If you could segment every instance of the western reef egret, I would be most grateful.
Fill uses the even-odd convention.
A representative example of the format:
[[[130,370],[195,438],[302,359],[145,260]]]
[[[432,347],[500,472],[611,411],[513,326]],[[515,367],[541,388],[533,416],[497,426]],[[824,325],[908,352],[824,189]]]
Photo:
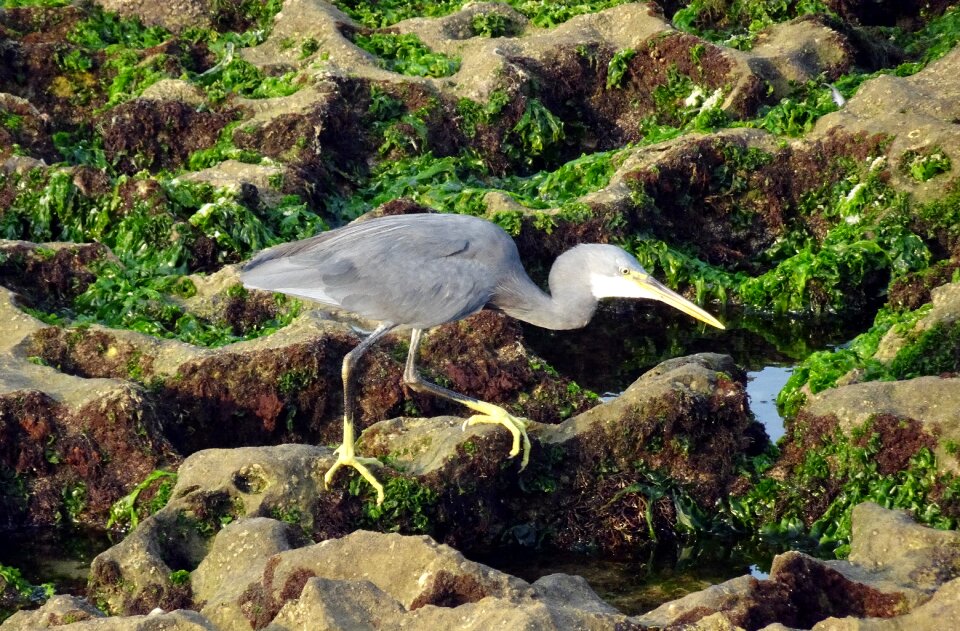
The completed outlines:
[[[293,295],[340,308],[379,322],[375,330],[343,358],[342,371],[344,394],[344,432],[335,463],[323,477],[327,486],[341,466],[354,467],[376,490],[379,504],[384,500],[384,488],[367,467],[382,464],[375,459],[355,455],[354,413],[355,397],[351,374],[362,354],[385,335],[397,328],[413,329],[402,380],[412,389],[456,401],[476,412],[463,425],[491,423],[504,426],[514,437],[510,458],[522,452],[521,471],[528,463],[530,447],[525,421],[496,405],[481,401],[423,380],[416,369],[416,356],[423,330],[470,316],[484,308],[492,308],[535,325],[556,330],[581,328],[591,320],[600,299],[614,297],[657,299],[717,328],[725,328],[716,318],[655,280],[625,250],[609,244],[583,244],[566,251],[556,259],[549,273],[549,294],[541,290],[526,274],[513,239],[497,225],[477,217],[448,214],[413,214],[377,218],[358,222],[309,238],[266,249],[242,267],[241,279],[246,287]]]

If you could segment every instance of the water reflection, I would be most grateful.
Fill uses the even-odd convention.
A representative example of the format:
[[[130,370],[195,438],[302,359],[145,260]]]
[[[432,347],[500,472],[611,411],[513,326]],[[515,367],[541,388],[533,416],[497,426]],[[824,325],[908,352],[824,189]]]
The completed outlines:
[[[763,424],[771,441],[775,443],[785,434],[784,422],[776,406],[776,398],[793,371],[793,366],[786,366],[770,365],[755,371],[747,371],[747,390],[750,400],[750,407],[758,421]]]
[[[584,577],[601,598],[627,615],[644,613],[662,604],[729,579],[770,568],[773,556],[783,550],[751,542],[708,539],[689,544],[662,544],[630,558],[604,558],[555,552],[517,551],[487,555],[468,555],[473,559],[532,582],[543,576],[555,573],[576,574]]]
[[[81,595],[85,592],[90,565],[95,556],[115,543],[112,533],[103,530],[63,528],[30,528],[14,531],[0,532],[0,564],[18,568],[26,579],[34,584],[53,583],[57,593]]]
[[[703,325],[669,307],[647,302],[623,300],[603,303],[592,321],[583,329],[568,331],[550,331],[529,325],[524,326],[524,334],[532,349],[565,376],[570,377],[585,387],[600,393],[622,391],[646,371],[666,359],[701,352],[715,352],[730,354],[738,365],[749,371],[759,371],[765,367],[794,365],[811,353],[847,340],[860,331],[856,324],[833,320],[797,320],[787,317],[772,319],[735,312],[724,313],[720,318],[729,327],[724,331]]]

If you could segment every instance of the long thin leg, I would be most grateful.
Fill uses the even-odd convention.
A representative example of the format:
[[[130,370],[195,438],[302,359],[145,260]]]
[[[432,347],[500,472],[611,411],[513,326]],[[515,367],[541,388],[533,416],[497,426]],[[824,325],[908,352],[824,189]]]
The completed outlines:
[[[499,406],[473,398],[424,380],[419,374],[416,368],[416,356],[423,329],[413,329],[403,377],[405,383],[417,392],[428,393],[459,403],[479,413],[469,418],[464,424],[464,429],[469,425],[488,423],[503,425],[513,435],[513,444],[509,456],[514,457],[521,452],[521,441],[523,446],[520,470],[523,470],[528,464],[531,445],[526,429],[526,421],[522,418],[513,416]]]
[[[348,466],[357,470],[360,474],[377,491],[377,504],[381,505],[384,500],[384,488],[366,466],[383,466],[377,459],[359,457],[355,456],[355,431],[354,427],[355,393],[352,372],[362,355],[375,343],[394,328],[394,323],[383,322],[343,358],[342,375],[344,394],[344,435],[342,444],[336,450],[337,460],[324,476],[325,488],[328,488],[335,473],[343,466]]]

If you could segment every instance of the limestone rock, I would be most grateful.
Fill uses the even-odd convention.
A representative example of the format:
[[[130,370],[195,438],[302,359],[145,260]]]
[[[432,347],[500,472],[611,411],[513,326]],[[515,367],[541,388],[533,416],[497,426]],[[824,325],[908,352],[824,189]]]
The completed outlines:
[[[960,573],[960,534],[953,531],[941,531],[918,525],[899,511],[893,511],[865,502],[854,509],[850,560],[823,561],[793,550],[774,558],[768,579],[760,580],[747,576],[736,578],[665,604],[633,619],[641,624],[657,628],[679,626],[696,630],[764,627],[766,631],[782,631],[789,628],[840,629],[934,629],[938,626],[912,626],[917,620],[929,621],[931,612],[952,611]]]
[[[850,563],[884,576],[907,589],[920,592],[913,602],[924,600],[943,584],[960,576],[960,532],[928,528],[915,523],[906,512],[885,509],[870,501],[854,507],[852,518],[853,532],[851,538]]]
[[[241,628],[249,622],[241,610],[230,605],[240,598],[247,586],[259,581],[269,560],[274,555],[292,548],[301,540],[290,525],[271,519],[255,517],[238,521],[227,525],[214,540],[209,551],[195,571],[191,573],[191,584],[195,601],[204,604],[200,612],[221,628]],[[317,608],[310,606],[311,615],[316,614]]]
[[[899,617],[886,619],[870,618],[829,618],[820,622],[812,627],[812,631],[934,631],[947,628],[960,618],[960,578],[951,581],[939,589],[929,601],[910,612]]]
[[[954,164],[960,163],[960,130],[954,121],[960,118],[960,102],[954,97],[960,90],[960,74],[956,71],[960,60],[960,48],[955,48],[942,58],[932,63],[922,71],[909,77],[899,77],[887,74],[868,80],[843,108],[819,119],[813,132],[814,137],[834,127],[841,127],[851,132],[860,131],[885,134],[892,139],[886,154],[892,158],[891,184],[910,191],[919,199],[926,201],[941,197],[947,180],[956,178],[956,167],[950,174],[919,183],[901,171],[900,163],[907,151],[938,147],[948,155]]]
[[[631,465],[639,460],[688,486],[695,500],[711,506],[736,474],[729,454],[749,447],[743,430],[753,422],[746,412],[741,376],[728,356],[703,354],[666,362],[648,373],[617,399],[557,425],[529,424],[534,444],[527,472],[501,466],[509,445],[509,434],[498,426],[482,425],[461,430],[461,418],[395,419],[375,424],[361,435],[360,453],[381,456],[396,470],[385,467],[379,474],[387,489],[387,501],[399,507],[390,517],[399,527],[445,533],[446,540],[463,545],[493,542],[518,523],[525,524],[525,535],[513,528],[514,536],[536,536],[537,529],[554,529],[557,547],[593,539],[612,549],[630,544],[615,533],[632,532],[618,521],[631,502],[645,501],[628,489],[638,475]],[[281,517],[298,524],[316,540],[343,536],[362,525],[362,500],[345,489],[349,473],[338,474],[330,490],[324,488],[323,475],[334,462],[330,448],[290,444],[277,446],[200,451],[183,462],[171,501],[119,544],[99,556],[93,564],[91,591],[117,611],[138,614],[158,605],[167,610],[190,600],[207,602],[214,620],[237,619],[236,611],[225,612],[213,576],[254,539],[263,538],[266,550],[281,550],[290,540],[268,525],[263,532],[245,529],[242,541],[229,528],[208,552],[207,541],[226,521],[252,517]],[[408,607],[422,595],[425,585],[403,585],[400,576],[380,580],[353,572],[353,566],[335,567],[328,550],[347,543],[345,538],[314,549],[327,579],[369,580]],[[278,553],[262,598],[275,600],[291,564],[306,562],[308,548]],[[169,579],[174,571],[197,567],[193,593]],[[497,587],[481,582],[485,594],[514,598],[509,582]],[[545,593],[580,589],[577,585],[555,581],[541,586]],[[595,484],[596,462],[607,462],[606,483]],[[251,568],[264,561],[261,553],[251,551]],[[435,580],[444,583],[454,579],[437,569]],[[658,522],[651,527],[670,529],[672,524]],[[535,488],[551,488],[550,493],[530,493]],[[656,437],[677,437],[660,445]],[[368,522],[382,529],[390,523]],[[586,516],[583,506],[595,506]]]
[[[279,201],[280,195],[275,186],[271,184],[272,178],[282,175],[283,171],[279,166],[247,164],[236,160],[225,160],[212,167],[183,175],[183,180],[207,183],[217,189],[225,189],[240,192],[244,186],[253,186],[260,197],[267,203],[272,205]]]
[[[886,363],[892,361],[907,342],[907,337],[921,333],[938,324],[951,325],[960,320],[960,283],[948,283],[931,290],[931,310],[919,320],[911,331],[902,332],[893,327],[884,335],[879,344],[873,359]]]
[[[208,0],[174,0],[170,2],[156,3],[149,0],[98,0],[97,3],[107,10],[115,12],[127,17],[135,17],[141,20],[145,25],[159,25],[174,31],[178,31],[191,26],[209,26],[211,17],[210,7],[213,3]]]
[[[575,628],[600,631],[614,628],[635,629],[626,617],[601,601],[582,578],[554,575],[531,584],[465,558],[459,552],[425,537],[358,531],[344,537],[306,546],[292,544],[289,526],[270,519],[242,519],[224,529],[215,537],[209,554],[192,574],[195,599],[203,604],[198,619],[212,628],[227,630],[257,628],[280,629],[308,627],[312,629],[415,629],[442,628],[487,629],[499,621],[509,628],[566,629]]]
[[[51,598],[43,606],[36,610],[17,612],[0,625],[5,631],[35,631],[39,629],[69,629],[69,631],[221,631],[195,611],[180,610],[167,613],[158,612],[147,615],[123,617],[107,617],[95,607],[83,599],[72,596],[57,595]]]
[[[806,414],[817,417],[826,416],[836,416],[841,428],[847,432],[862,425],[877,414],[884,414],[919,421],[925,431],[940,438],[935,449],[938,465],[947,471],[960,472],[960,467],[955,456],[947,451],[946,441],[960,441],[960,378],[919,377],[905,381],[856,383],[826,390],[809,397],[803,409]]]
[[[195,107],[199,106],[205,102],[205,96],[201,90],[189,82],[179,79],[172,79],[166,78],[158,81],[147,87],[141,94],[141,98],[161,101],[174,100],[178,100]]]
[[[746,64],[773,88],[775,98],[779,99],[790,94],[792,86],[814,80],[823,75],[836,77],[848,71],[853,66],[853,50],[842,35],[816,20],[800,18],[768,27],[759,33],[757,40],[749,52],[740,54],[746,58]]]

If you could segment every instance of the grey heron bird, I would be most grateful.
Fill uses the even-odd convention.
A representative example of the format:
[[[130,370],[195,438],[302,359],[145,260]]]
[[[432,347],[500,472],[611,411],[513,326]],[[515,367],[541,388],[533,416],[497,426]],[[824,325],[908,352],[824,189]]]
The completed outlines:
[[[341,467],[354,467],[376,490],[379,504],[384,500],[384,488],[367,467],[380,465],[378,460],[355,455],[353,370],[363,353],[390,331],[401,327],[413,329],[402,380],[413,390],[453,400],[476,412],[463,424],[499,423],[512,433],[511,458],[522,452],[521,471],[528,463],[530,447],[525,420],[512,415],[499,406],[467,396],[421,379],[416,368],[416,354],[423,330],[464,318],[486,307],[500,310],[511,316],[542,327],[559,330],[586,326],[602,298],[616,297],[657,299],[713,326],[725,328],[716,318],[655,280],[630,254],[615,245],[581,244],[558,256],[548,276],[549,293],[542,291],[526,274],[513,239],[501,227],[478,217],[447,214],[416,214],[384,217],[358,222],[306,239],[266,249],[242,267],[241,280],[247,287],[289,294],[334,306],[379,322],[375,330],[343,358],[342,370],[344,397],[344,440],[336,452],[337,460],[323,478],[326,486]]]

